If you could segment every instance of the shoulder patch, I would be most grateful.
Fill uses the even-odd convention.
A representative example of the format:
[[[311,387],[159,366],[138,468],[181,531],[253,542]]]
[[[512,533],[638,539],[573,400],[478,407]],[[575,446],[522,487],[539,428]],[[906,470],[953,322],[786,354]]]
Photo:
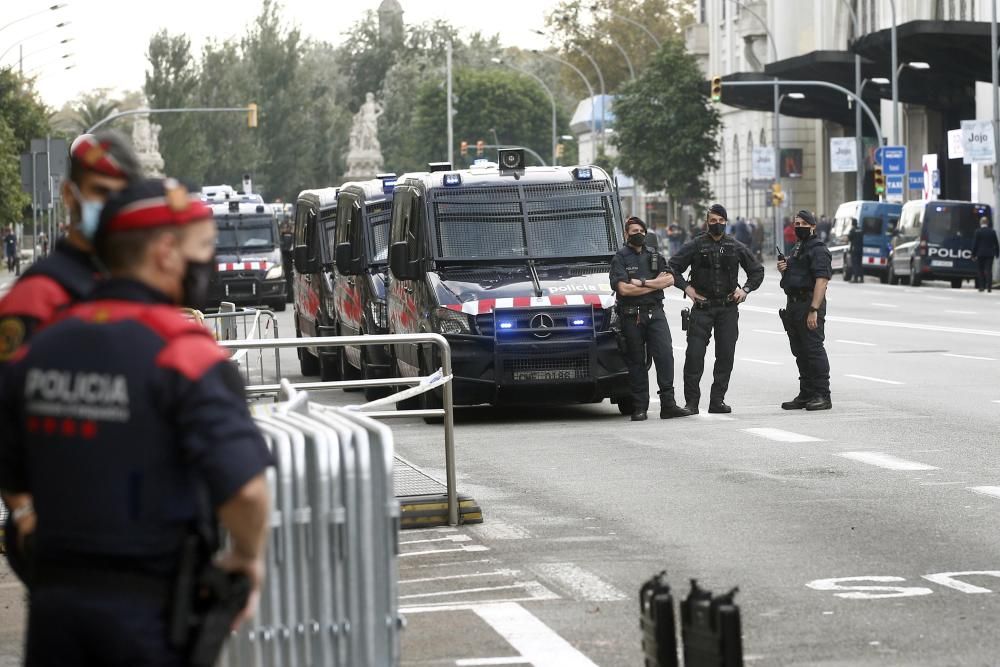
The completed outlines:
[[[208,331],[203,329],[203,333],[195,332],[187,332],[168,340],[165,346],[156,357],[155,362],[158,367],[176,371],[191,381],[196,381],[203,377],[207,371],[217,364],[229,359],[228,352],[215,343]]]
[[[46,275],[31,275],[18,280],[5,297],[0,302],[0,318],[11,315],[34,318],[44,324],[48,322],[59,309],[67,305],[71,300],[70,294],[56,281]]]
[[[0,362],[4,362],[10,360],[15,354],[21,346],[25,339],[26,329],[24,322],[18,317],[12,316],[0,318]]]

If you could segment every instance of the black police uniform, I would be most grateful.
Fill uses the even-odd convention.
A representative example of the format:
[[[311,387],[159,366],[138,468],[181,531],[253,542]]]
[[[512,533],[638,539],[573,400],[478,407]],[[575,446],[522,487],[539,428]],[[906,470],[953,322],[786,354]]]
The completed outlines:
[[[664,293],[662,289],[639,296],[617,296],[617,307],[623,333],[627,346],[626,360],[633,403],[633,414],[646,412],[649,404],[649,386],[646,362],[647,350],[655,365],[661,406],[661,411],[675,405],[673,381],[674,373],[671,335],[662,304]],[[613,256],[609,279],[613,289],[617,292],[619,282],[629,282],[633,279],[650,280],[669,270],[666,262],[658,252],[644,245],[638,252],[627,244]]]
[[[993,271],[993,260],[1000,255],[1000,244],[993,228],[980,226],[975,232],[973,249],[972,253],[977,263],[976,286],[980,291],[985,290],[992,291]]]
[[[687,346],[684,369],[684,388],[686,408],[690,409],[698,405],[700,398],[700,383],[704,368],[704,357],[714,328],[716,339],[716,357],[713,382],[710,395],[710,406],[722,404],[727,391],[734,362],[735,348],[738,337],[738,306],[730,297],[739,285],[739,270],[741,266],[748,277],[743,291],[750,293],[761,285],[764,275],[764,267],[753,255],[749,248],[727,233],[717,240],[706,232],[688,242],[670,259],[669,266],[675,277],[675,286],[684,291],[690,283],[706,301],[694,303],[690,313],[687,335]],[[683,277],[683,272],[691,267],[690,282]]]
[[[863,282],[864,278],[863,263],[863,250],[864,246],[863,239],[863,232],[858,226],[854,226],[848,233],[849,250],[851,255],[851,267],[850,277],[853,282]]]
[[[798,398],[782,406],[790,409],[806,407],[805,403],[814,398],[830,399],[830,366],[824,346],[825,334],[825,320],[827,304],[825,298],[818,310],[818,327],[811,331],[806,324],[810,312],[816,279],[831,279],[831,253],[825,244],[813,235],[809,240],[797,242],[787,260],[787,267],[782,276],[780,284],[787,296],[787,304],[782,315],[782,322],[788,336],[791,350],[795,358],[799,373],[800,388]]]
[[[185,665],[181,652],[169,645],[167,626],[169,593],[181,543],[198,517],[204,517],[202,497],[215,509],[273,462],[247,410],[240,375],[206,329],[185,319],[163,294],[131,280],[113,279],[98,285],[90,300],[75,305],[18,352],[0,376],[0,488],[12,493],[31,493],[37,514],[26,653],[26,665]]]

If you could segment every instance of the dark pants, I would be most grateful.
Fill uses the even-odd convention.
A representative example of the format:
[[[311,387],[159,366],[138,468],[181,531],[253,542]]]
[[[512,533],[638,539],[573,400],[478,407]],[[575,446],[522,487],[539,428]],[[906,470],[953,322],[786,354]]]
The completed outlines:
[[[864,278],[863,267],[863,254],[861,251],[855,252],[852,251],[851,256],[851,279],[854,281],[863,282]]]
[[[630,387],[636,412],[647,411],[649,402],[649,387],[646,354],[647,350],[655,366],[661,406],[675,403],[673,383],[674,372],[672,342],[669,327],[662,306],[656,306],[650,311],[641,311],[639,315],[622,313],[622,330],[626,340],[628,351],[626,357]]]
[[[716,340],[716,359],[714,367],[714,378],[709,399],[713,402],[722,402],[728,389],[730,378],[734,363],[735,349],[738,337],[738,326],[739,312],[736,304],[695,307],[691,309],[687,339],[687,346],[684,370],[684,391],[686,404],[698,404],[700,397],[700,382],[704,369],[704,357],[714,329]]]
[[[976,284],[977,289],[991,289],[992,285],[993,269],[994,257],[978,257],[976,260],[977,265]]]
[[[807,319],[811,303],[807,301],[794,302],[790,300],[786,307],[783,324],[788,335],[791,351],[795,358],[799,373],[799,397],[810,398],[815,396],[830,397],[830,366],[824,346],[826,305],[825,301],[818,312],[818,327],[814,330],[810,330],[807,325]]]
[[[168,645],[164,605],[159,605],[130,593],[118,592],[97,592],[93,590],[74,590],[53,586],[34,590],[31,594],[25,663],[26,667],[182,667],[188,662]]]

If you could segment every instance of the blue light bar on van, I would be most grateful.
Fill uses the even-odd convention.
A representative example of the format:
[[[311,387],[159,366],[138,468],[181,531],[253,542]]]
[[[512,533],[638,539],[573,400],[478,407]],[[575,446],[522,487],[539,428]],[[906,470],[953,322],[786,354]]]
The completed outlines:
[[[382,184],[383,194],[391,194],[394,190],[397,180],[396,178],[384,178]]]
[[[572,326],[585,326],[586,324],[586,320],[584,319],[574,319],[570,322]]]
[[[574,179],[584,181],[587,180],[592,180],[593,176],[592,167],[578,167],[573,169]]]
[[[447,187],[452,187],[461,185],[461,175],[457,173],[448,173],[443,176],[443,185]]]
[[[504,330],[508,330],[513,328],[513,323],[509,321],[503,321],[499,323],[499,328]]]

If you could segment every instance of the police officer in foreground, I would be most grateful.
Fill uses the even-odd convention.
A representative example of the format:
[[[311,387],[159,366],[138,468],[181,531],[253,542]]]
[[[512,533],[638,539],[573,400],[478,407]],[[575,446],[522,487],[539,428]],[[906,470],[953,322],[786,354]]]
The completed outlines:
[[[172,179],[135,182],[105,205],[96,237],[96,255],[110,273],[86,300],[73,306],[19,350],[0,376],[0,489],[18,521],[21,548],[31,545],[30,607],[26,646],[26,665],[188,665],[187,609],[181,607],[191,564],[179,556],[198,527],[218,519],[230,536],[230,547],[217,561],[221,571],[242,575],[245,588],[252,590],[235,623],[251,613],[262,578],[269,500],[265,472],[272,459],[247,410],[239,373],[205,328],[182,317],[177,305],[201,306],[212,271],[216,230],[211,211]],[[181,611],[181,632],[167,622]],[[208,566],[210,553],[197,566]]]
[[[788,298],[786,308],[779,312],[798,368],[800,388],[797,397],[781,405],[784,410],[805,409],[811,411],[831,409],[829,361],[824,347],[827,288],[832,275],[831,254],[826,245],[815,236],[816,220],[811,212],[801,209],[794,218],[794,229],[797,240],[787,260],[779,257],[777,268],[782,275],[780,284]]]
[[[0,363],[6,360],[42,325],[49,321],[58,310],[80,299],[93,289],[97,272],[92,260],[92,244],[102,206],[110,195],[121,190],[140,175],[139,162],[126,140],[118,133],[107,131],[81,135],[70,145],[70,178],[62,183],[62,197],[70,213],[71,223],[66,238],[58,240],[52,254],[32,264],[0,302]]]
[[[625,228],[627,243],[611,260],[610,282],[617,295],[618,314],[627,348],[626,360],[633,403],[632,421],[646,421],[649,401],[649,382],[646,363],[647,348],[655,366],[660,400],[660,419],[689,416],[690,412],[676,404],[673,383],[674,374],[671,335],[662,304],[665,289],[674,284],[674,279],[662,255],[646,246],[646,223],[637,217],[629,217]]]
[[[685,408],[693,414],[699,413],[700,383],[704,368],[704,358],[713,330],[716,338],[716,359],[708,409],[708,413],[731,413],[731,408],[724,401],[733,367],[738,333],[738,305],[746,300],[749,293],[762,285],[764,269],[747,246],[725,232],[728,217],[726,209],[720,204],[713,204],[706,215],[706,231],[685,244],[670,260],[669,267],[676,279],[674,284],[693,301],[688,323],[686,356],[684,367]],[[738,280],[740,266],[748,277],[742,288]],[[682,275],[689,266],[691,270],[690,283]]]

